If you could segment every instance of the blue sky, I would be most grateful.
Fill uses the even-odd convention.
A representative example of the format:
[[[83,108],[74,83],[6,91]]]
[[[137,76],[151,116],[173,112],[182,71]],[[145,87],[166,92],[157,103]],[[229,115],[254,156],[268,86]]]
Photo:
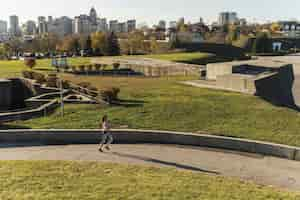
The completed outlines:
[[[0,8],[0,19],[7,20],[9,15],[15,14],[20,17],[21,22],[31,19],[36,20],[38,15],[46,16],[51,15],[56,17],[65,15],[72,17],[81,13],[87,13],[93,5],[101,15],[101,17],[106,17],[110,19],[127,20],[125,19],[136,18],[139,22],[146,22],[150,25],[158,22],[158,20],[163,19],[168,21],[176,19],[180,17],[185,17],[187,21],[197,21],[202,16],[206,22],[216,21],[218,13],[222,11],[238,11],[239,17],[246,18],[251,21],[258,21],[296,19],[300,19],[300,0],[253,0],[249,1],[241,0],[158,0],[82,0],[9,0],[3,0],[2,4]]]

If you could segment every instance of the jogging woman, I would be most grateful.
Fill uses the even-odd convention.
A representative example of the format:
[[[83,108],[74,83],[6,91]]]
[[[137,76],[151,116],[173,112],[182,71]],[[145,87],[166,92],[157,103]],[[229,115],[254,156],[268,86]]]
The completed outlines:
[[[109,144],[110,145],[113,141],[113,137],[111,133],[110,132],[110,127],[111,129],[110,124],[108,118],[108,117],[106,114],[102,119],[102,138],[100,144],[99,151],[102,152],[103,152],[103,146],[104,148],[104,145],[106,150],[110,150]]]

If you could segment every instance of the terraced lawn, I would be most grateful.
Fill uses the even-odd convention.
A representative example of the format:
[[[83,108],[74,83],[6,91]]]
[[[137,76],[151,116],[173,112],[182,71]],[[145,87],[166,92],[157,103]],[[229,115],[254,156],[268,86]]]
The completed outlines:
[[[260,200],[294,200],[300,198],[299,194],[280,191],[273,188],[258,186],[254,184],[242,182],[235,179],[204,175],[199,173],[186,172],[165,168],[164,169],[113,164],[101,164],[93,162],[72,162],[38,161],[2,161],[0,164],[0,199],[5,200],[29,200],[36,199],[51,200],[74,199],[87,199],[91,200],[102,199],[161,200],[198,200],[247,200],[251,199]]]
[[[260,98],[241,94],[190,87],[178,83],[179,81],[196,78],[194,77],[158,78],[129,78],[107,77],[93,77],[65,75],[65,78],[74,82],[78,82],[87,81],[99,88],[110,86],[120,87],[121,91],[120,98],[122,101],[120,106],[106,107],[94,105],[67,105],[65,119],[59,117],[59,110],[49,117],[7,124],[4,128],[65,128],[69,129],[74,128],[98,128],[100,118],[105,114],[109,115],[115,128],[124,127],[132,128],[198,132],[205,131],[211,134],[245,138],[266,141],[284,144],[300,146],[300,118],[298,112],[286,108],[273,106]]]

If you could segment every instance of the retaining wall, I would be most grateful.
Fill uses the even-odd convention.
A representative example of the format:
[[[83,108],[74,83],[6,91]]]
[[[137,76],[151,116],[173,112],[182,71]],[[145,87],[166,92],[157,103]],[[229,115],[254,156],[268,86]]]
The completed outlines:
[[[254,153],[300,161],[300,148],[289,146],[257,141],[216,136],[201,134],[185,133],[177,132],[159,131],[137,130],[129,130],[112,130],[116,143],[125,144],[151,143],[160,144],[167,144],[188,145],[224,149],[245,152]],[[101,134],[101,130],[4,130],[0,132],[0,143],[4,144],[15,143],[35,143],[48,145],[67,144],[97,144],[100,140]]]

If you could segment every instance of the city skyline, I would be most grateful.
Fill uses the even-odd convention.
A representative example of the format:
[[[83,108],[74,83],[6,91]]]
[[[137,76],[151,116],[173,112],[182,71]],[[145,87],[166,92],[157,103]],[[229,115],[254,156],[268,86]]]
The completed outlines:
[[[91,7],[95,7],[100,17],[104,17],[110,20],[114,19],[122,21],[130,19],[136,19],[140,23],[145,22],[149,25],[157,24],[159,20],[163,20],[170,21],[175,20],[181,17],[185,17],[187,21],[193,22],[198,21],[200,17],[204,18],[205,22],[210,23],[217,20],[219,13],[223,11],[233,11],[238,13],[239,17],[244,18],[251,22],[260,22],[284,20],[299,19],[299,14],[296,15],[298,6],[300,8],[300,2],[296,0],[292,0],[286,1],[282,0],[278,0],[275,6],[272,0],[264,0],[260,1],[256,0],[251,2],[240,2],[236,0],[229,0],[225,2],[219,2],[216,0],[207,1],[197,0],[191,0],[189,4],[181,1],[175,1],[167,0],[163,1],[154,0],[150,2],[143,2],[135,0],[127,0],[126,2],[118,0],[113,0],[108,2],[92,0],[88,0],[84,2],[76,2],[68,0],[63,1],[53,0],[49,2],[43,2],[35,0],[29,0],[25,2],[15,0],[11,0],[0,7],[0,19],[2,20],[9,21],[9,16],[14,15],[19,16],[20,23],[24,23],[29,20],[35,20],[36,22],[38,16],[52,16],[54,17],[67,16],[72,18],[79,15],[88,13]],[[273,6],[272,9],[268,9],[271,5]],[[257,6],[259,2],[260,6]]]

